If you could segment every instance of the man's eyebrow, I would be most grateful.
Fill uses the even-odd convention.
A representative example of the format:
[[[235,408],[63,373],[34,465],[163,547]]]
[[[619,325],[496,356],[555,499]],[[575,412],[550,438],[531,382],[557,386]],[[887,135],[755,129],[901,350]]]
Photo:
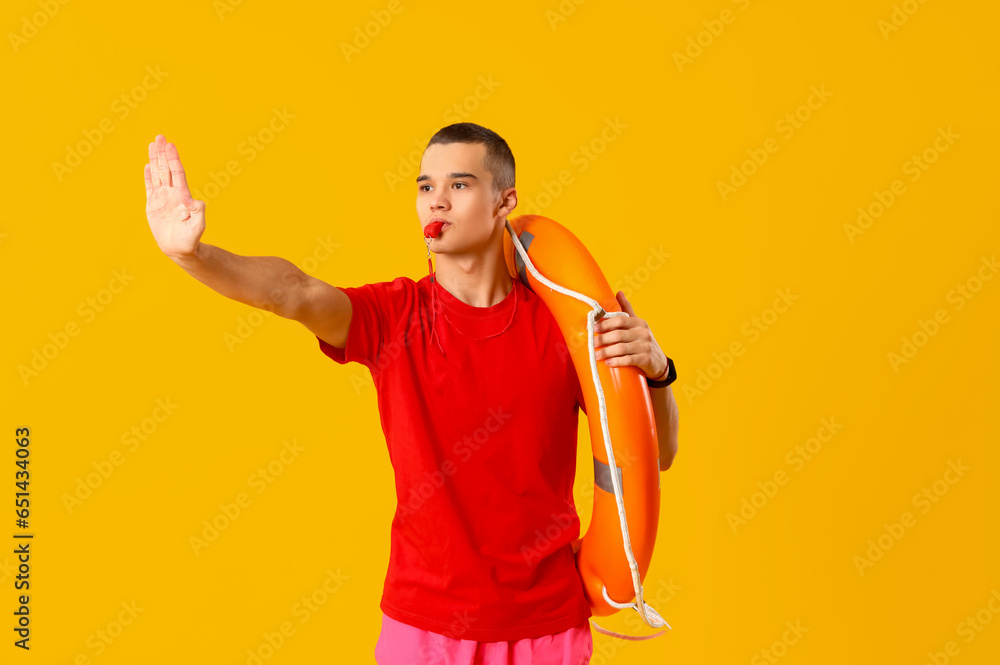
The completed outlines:
[[[478,179],[477,176],[471,173],[461,172],[455,172],[447,174],[447,179],[467,178]],[[416,178],[416,182],[419,182],[430,179],[430,176],[426,174],[422,174]]]

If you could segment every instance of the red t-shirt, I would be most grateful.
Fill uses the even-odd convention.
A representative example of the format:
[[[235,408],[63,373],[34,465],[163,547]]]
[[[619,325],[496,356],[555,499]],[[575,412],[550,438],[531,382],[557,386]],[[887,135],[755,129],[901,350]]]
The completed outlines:
[[[579,537],[580,525],[573,499],[579,408],[584,404],[580,384],[553,315],[537,296],[518,280],[503,301],[491,307],[479,308],[465,304],[427,276],[416,282],[407,277],[355,287],[340,287],[351,299],[353,313],[344,350],[317,338],[323,352],[338,363],[359,362],[369,367],[376,387],[381,422],[395,476],[397,506],[391,527],[390,558],[380,606],[386,615],[415,627],[452,637],[480,641],[507,641],[552,634],[578,625],[592,615],[576,565],[571,543]],[[437,315],[431,309],[431,287],[435,293]]]

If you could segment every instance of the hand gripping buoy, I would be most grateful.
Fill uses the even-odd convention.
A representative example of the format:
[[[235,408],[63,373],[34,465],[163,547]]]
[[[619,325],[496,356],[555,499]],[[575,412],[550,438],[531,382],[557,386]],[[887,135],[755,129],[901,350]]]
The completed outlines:
[[[577,566],[594,616],[607,616],[627,607],[636,610],[646,624],[654,628],[670,627],[655,610],[643,601],[642,584],[652,557],[659,518],[660,488],[658,445],[652,404],[642,372],[635,366],[610,367],[595,359],[594,324],[606,316],[625,316],[604,275],[584,244],[565,227],[541,215],[522,215],[506,221],[507,233],[504,237],[504,256],[511,278],[520,280],[544,301],[560,329],[581,384],[588,419],[594,462],[594,495],[592,519],[585,535],[573,543]],[[593,624],[599,632],[628,639],[648,639],[664,633],[635,638],[610,631]]]

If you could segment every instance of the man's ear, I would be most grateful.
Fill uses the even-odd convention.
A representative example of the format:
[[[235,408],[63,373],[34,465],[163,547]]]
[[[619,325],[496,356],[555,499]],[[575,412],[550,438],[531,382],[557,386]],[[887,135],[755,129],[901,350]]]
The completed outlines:
[[[507,210],[505,214],[509,214],[516,206],[516,194],[512,205],[508,206],[509,205],[505,202],[517,191],[512,188],[510,192],[505,195],[501,194],[500,206],[499,206],[494,214],[497,215],[499,214],[501,210]]]

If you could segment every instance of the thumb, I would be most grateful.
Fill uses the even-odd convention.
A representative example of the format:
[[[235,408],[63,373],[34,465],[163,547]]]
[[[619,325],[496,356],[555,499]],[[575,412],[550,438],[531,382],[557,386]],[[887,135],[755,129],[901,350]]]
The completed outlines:
[[[636,316],[635,312],[631,305],[625,296],[623,291],[617,291],[616,297],[619,303],[623,310],[630,316]]]

